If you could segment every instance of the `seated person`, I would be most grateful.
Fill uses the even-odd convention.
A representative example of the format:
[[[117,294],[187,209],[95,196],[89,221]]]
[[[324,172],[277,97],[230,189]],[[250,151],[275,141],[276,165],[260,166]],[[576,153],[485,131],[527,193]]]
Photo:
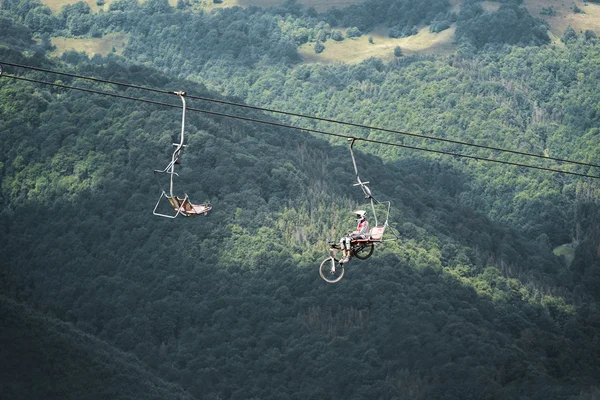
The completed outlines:
[[[363,239],[367,237],[369,230],[369,225],[366,219],[366,211],[362,210],[357,210],[353,213],[356,215],[357,227],[355,231],[351,232],[348,236],[341,238],[340,242],[340,246],[342,250],[343,257],[340,261],[342,264],[347,262],[350,260],[351,254],[350,247],[351,249],[351,241],[358,239]]]

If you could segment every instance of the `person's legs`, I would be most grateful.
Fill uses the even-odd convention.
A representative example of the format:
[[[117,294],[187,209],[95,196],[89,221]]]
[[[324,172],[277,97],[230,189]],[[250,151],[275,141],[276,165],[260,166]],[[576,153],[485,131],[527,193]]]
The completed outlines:
[[[341,244],[343,258],[339,262],[344,263],[348,261],[350,256],[350,242],[352,240],[348,237],[343,237],[340,242]]]

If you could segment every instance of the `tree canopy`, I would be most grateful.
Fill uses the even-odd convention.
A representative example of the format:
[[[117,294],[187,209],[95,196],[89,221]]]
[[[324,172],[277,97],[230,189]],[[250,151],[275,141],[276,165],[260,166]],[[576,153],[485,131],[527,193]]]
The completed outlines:
[[[1,353],[0,385],[14,398],[244,398],[276,399],[371,398],[522,398],[591,399],[599,394],[600,192],[596,181],[359,142],[355,148],[362,179],[369,180],[377,198],[392,200],[391,227],[400,232],[400,240],[384,243],[368,261],[352,260],[341,283],[329,286],[319,278],[317,267],[327,255],[326,239],[336,240],[352,227],[351,211],[366,203],[357,187],[346,142],[303,132],[188,111],[186,125],[187,146],[177,173],[176,190],[197,202],[211,201],[214,208],[208,216],[170,221],[151,215],[160,190],[151,171],[167,164],[180,129],[181,110],[0,77],[0,251],[2,263],[0,285],[0,335],[13,345]],[[374,2],[319,14],[290,3],[272,9],[236,8],[202,12],[161,2],[114,1],[101,13],[80,2],[54,14],[38,2],[9,0],[2,4],[0,60],[157,88],[324,117],[599,164],[600,42],[593,34],[569,32],[562,46],[547,46],[537,21],[512,2],[504,2],[496,12],[486,14],[476,1],[450,16],[448,2]],[[373,58],[357,65],[301,64],[297,46],[310,40],[325,46],[348,26],[366,33],[376,10],[386,9],[401,30],[432,21],[456,21],[459,45],[452,56],[398,57],[388,63]],[[190,107],[370,138],[509,161],[523,161],[517,156],[351,126],[339,126],[189,99]],[[101,35],[118,31],[131,35],[123,55],[91,56],[75,50],[54,58],[41,35]],[[22,69],[3,68],[9,74],[178,104],[177,98]],[[527,162],[598,175],[591,167],[558,165],[541,159]],[[513,20],[515,36],[499,28]]]

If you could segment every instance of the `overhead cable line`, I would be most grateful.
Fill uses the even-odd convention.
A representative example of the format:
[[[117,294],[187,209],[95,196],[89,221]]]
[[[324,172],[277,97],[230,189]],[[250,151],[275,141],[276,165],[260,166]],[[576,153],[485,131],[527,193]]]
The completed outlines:
[[[253,118],[234,115],[213,111],[201,109],[186,107],[187,111],[193,111],[211,115],[274,126],[341,138],[359,140],[368,143],[390,146],[439,154],[482,161],[540,170],[544,171],[564,174],[596,179],[600,179],[600,176],[586,174],[544,167],[486,158],[444,151],[413,146],[396,143],[357,137],[312,129],[299,127],[276,122],[261,120]],[[0,73],[0,76],[35,83],[58,87],[65,89],[76,90],[96,94],[104,95],[122,99],[138,101],[145,103],[181,109],[182,106],[150,100],[90,89],[49,82],[18,76]]]
[[[538,154],[471,143],[455,140],[420,134],[367,125],[308,115],[255,106],[223,100],[187,94],[187,98],[194,99],[237,107],[301,118],[310,119],[322,122],[332,123],[354,127],[413,137],[442,142],[495,151],[559,162],[580,165],[590,167],[600,168],[600,165],[578,161],[547,156]],[[0,62],[6,65],[60,75],[103,83],[110,84],[153,92],[157,93],[173,95],[175,92],[120,82],[113,81],[70,73],[6,62]]]

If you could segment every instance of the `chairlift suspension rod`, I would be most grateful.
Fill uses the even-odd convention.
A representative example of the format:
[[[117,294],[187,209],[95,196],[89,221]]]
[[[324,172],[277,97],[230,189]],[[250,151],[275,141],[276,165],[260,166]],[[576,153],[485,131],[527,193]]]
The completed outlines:
[[[184,97],[186,93],[182,91],[174,92],[174,94],[178,95],[182,101],[182,125],[180,139],[180,143],[172,143],[176,147],[172,155],[171,162],[167,168],[166,172],[170,174],[170,186],[169,193],[170,197],[174,197],[174,184],[175,166],[181,154],[181,152],[184,146],[185,124],[186,103]]]

